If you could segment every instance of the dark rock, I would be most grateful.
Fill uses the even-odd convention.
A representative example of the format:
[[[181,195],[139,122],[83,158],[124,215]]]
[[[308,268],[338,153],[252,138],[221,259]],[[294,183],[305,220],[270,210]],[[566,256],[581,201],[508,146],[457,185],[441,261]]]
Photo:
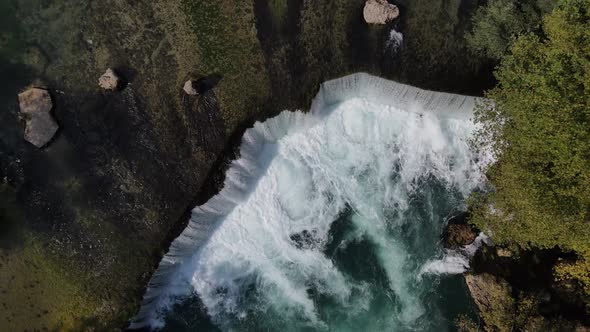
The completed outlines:
[[[467,223],[467,215],[463,213],[449,220],[448,224],[444,232],[443,236],[443,240],[445,247],[455,249],[464,246],[468,245],[474,242],[479,232],[473,227]]]

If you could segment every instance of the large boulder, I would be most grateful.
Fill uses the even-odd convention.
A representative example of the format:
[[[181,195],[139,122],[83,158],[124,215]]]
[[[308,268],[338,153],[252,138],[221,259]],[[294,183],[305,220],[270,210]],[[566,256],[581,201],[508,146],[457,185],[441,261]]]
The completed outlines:
[[[119,84],[119,78],[117,74],[110,68],[106,70],[106,71],[99,79],[99,86],[104,89],[107,90],[116,90]]]
[[[365,21],[370,24],[385,24],[395,19],[399,16],[399,11],[398,7],[394,5],[389,3],[385,0],[367,0],[364,7],[363,13]]]
[[[444,241],[445,247],[454,249],[468,245],[474,242],[477,236],[477,234],[473,227],[468,224],[449,224],[446,229],[444,235]]]
[[[50,95],[47,90],[39,88],[29,88],[18,95],[21,115],[22,114],[26,122],[26,126],[24,136],[25,140],[39,148],[45,146],[52,139],[59,128],[57,123],[51,114],[51,110],[53,106]]]

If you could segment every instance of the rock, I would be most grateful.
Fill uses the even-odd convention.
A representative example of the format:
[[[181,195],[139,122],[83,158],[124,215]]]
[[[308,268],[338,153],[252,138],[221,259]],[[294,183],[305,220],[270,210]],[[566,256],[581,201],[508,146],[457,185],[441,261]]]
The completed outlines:
[[[119,83],[119,78],[114,71],[110,68],[106,70],[106,71],[99,79],[99,86],[104,89],[107,90],[116,90],[117,87]]]
[[[514,299],[511,294],[511,287],[505,279],[498,278],[490,274],[484,273],[482,274],[466,274],[465,279],[469,290],[473,299],[479,310],[481,316],[488,330],[495,331],[508,331],[512,330],[513,318],[515,307]]]
[[[183,89],[186,94],[191,95],[197,95],[197,92],[193,85],[193,81],[191,80],[189,80],[185,82]]]
[[[399,16],[399,11],[398,7],[394,5],[389,3],[385,0],[367,0],[364,7],[363,13],[365,21],[370,24],[385,24],[393,20]]]
[[[496,253],[498,257],[503,257],[508,258],[513,256],[513,254],[511,250],[505,248],[497,247],[496,249]]]
[[[477,234],[471,226],[467,224],[449,224],[446,230],[444,235],[444,239],[445,247],[452,248],[457,248],[465,246],[473,243],[477,236]]]
[[[26,126],[24,136],[25,140],[40,148],[47,144],[53,138],[59,127],[50,112],[53,106],[51,98],[47,90],[39,88],[29,88],[18,95],[21,115],[22,114],[26,121]]]

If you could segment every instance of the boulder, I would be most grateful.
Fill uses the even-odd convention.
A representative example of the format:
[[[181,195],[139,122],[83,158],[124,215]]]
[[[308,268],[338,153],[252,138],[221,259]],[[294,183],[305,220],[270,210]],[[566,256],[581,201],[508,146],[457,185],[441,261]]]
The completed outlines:
[[[189,80],[185,82],[183,89],[186,94],[191,95],[197,95],[197,92],[193,85],[193,81],[191,80]]]
[[[104,89],[107,90],[116,90],[118,86],[119,82],[119,78],[114,71],[110,68],[106,70],[106,71],[99,79],[99,86]]]
[[[476,231],[470,225],[466,224],[449,224],[446,229],[444,236],[444,242],[446,247],[451,248],[457,248],[465,246],[473,243],[477,236]]]
[[[25,140],[39,148],[43,147],[53,138],[59,127],[55,120],[51,114],[51,110],[53,106],[51,98],[47,90],[39,88],[29,88],[18,95],[20,111],[26,122],[26,126],[24,136]]]
[[[399,11],[398,7],[390,3],[386,0],[367,0],[364,7],[363,13],[365,21],[369,24],[385,24],[395,19],[399,16]]]

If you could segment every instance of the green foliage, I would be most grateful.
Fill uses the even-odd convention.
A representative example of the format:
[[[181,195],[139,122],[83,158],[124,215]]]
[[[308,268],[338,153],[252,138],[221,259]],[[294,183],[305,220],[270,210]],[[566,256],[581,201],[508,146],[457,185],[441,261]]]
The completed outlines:
[[[478,8],[472,19],[473,29],[466,37],[468,47],[475,53],[481,56],[499,60],[506,52],[512,39],[521,33],[537,31],[540,27],[543,14],[551,10],[553,2],[548,0],[528,0],[524,1],[512,0],[492,0],[485,6]]]
[[[477,143],[481,146],[490,146],[499,161],[488,171],[495,191],[486,196],[474,198],[471,204],[474,222],[480,227],[491,232],[498,243],[517,243],[522,247],[557,248],[577,253],[580,258],[579,263],[562,268],[562,275],[580,279],[590,292],[588,273],[590,257],[590,148],[590,0],[564,0],[559,3],[553,12],[545,17],[543,26],[544,38],[529,33],[518,37],[510,49],[510,53],[502,62],[496,74],[499,85],[486,95],[495,102],[495,107],[483,107],[476,113],[476,119],[483,124]]]
[[[455,321],[455,325],[458,331],[461,332],[475,332],[479,331],[479,327],[477,323],[474,322],[471,318],[466,315],[462,314],[457,317]]]

